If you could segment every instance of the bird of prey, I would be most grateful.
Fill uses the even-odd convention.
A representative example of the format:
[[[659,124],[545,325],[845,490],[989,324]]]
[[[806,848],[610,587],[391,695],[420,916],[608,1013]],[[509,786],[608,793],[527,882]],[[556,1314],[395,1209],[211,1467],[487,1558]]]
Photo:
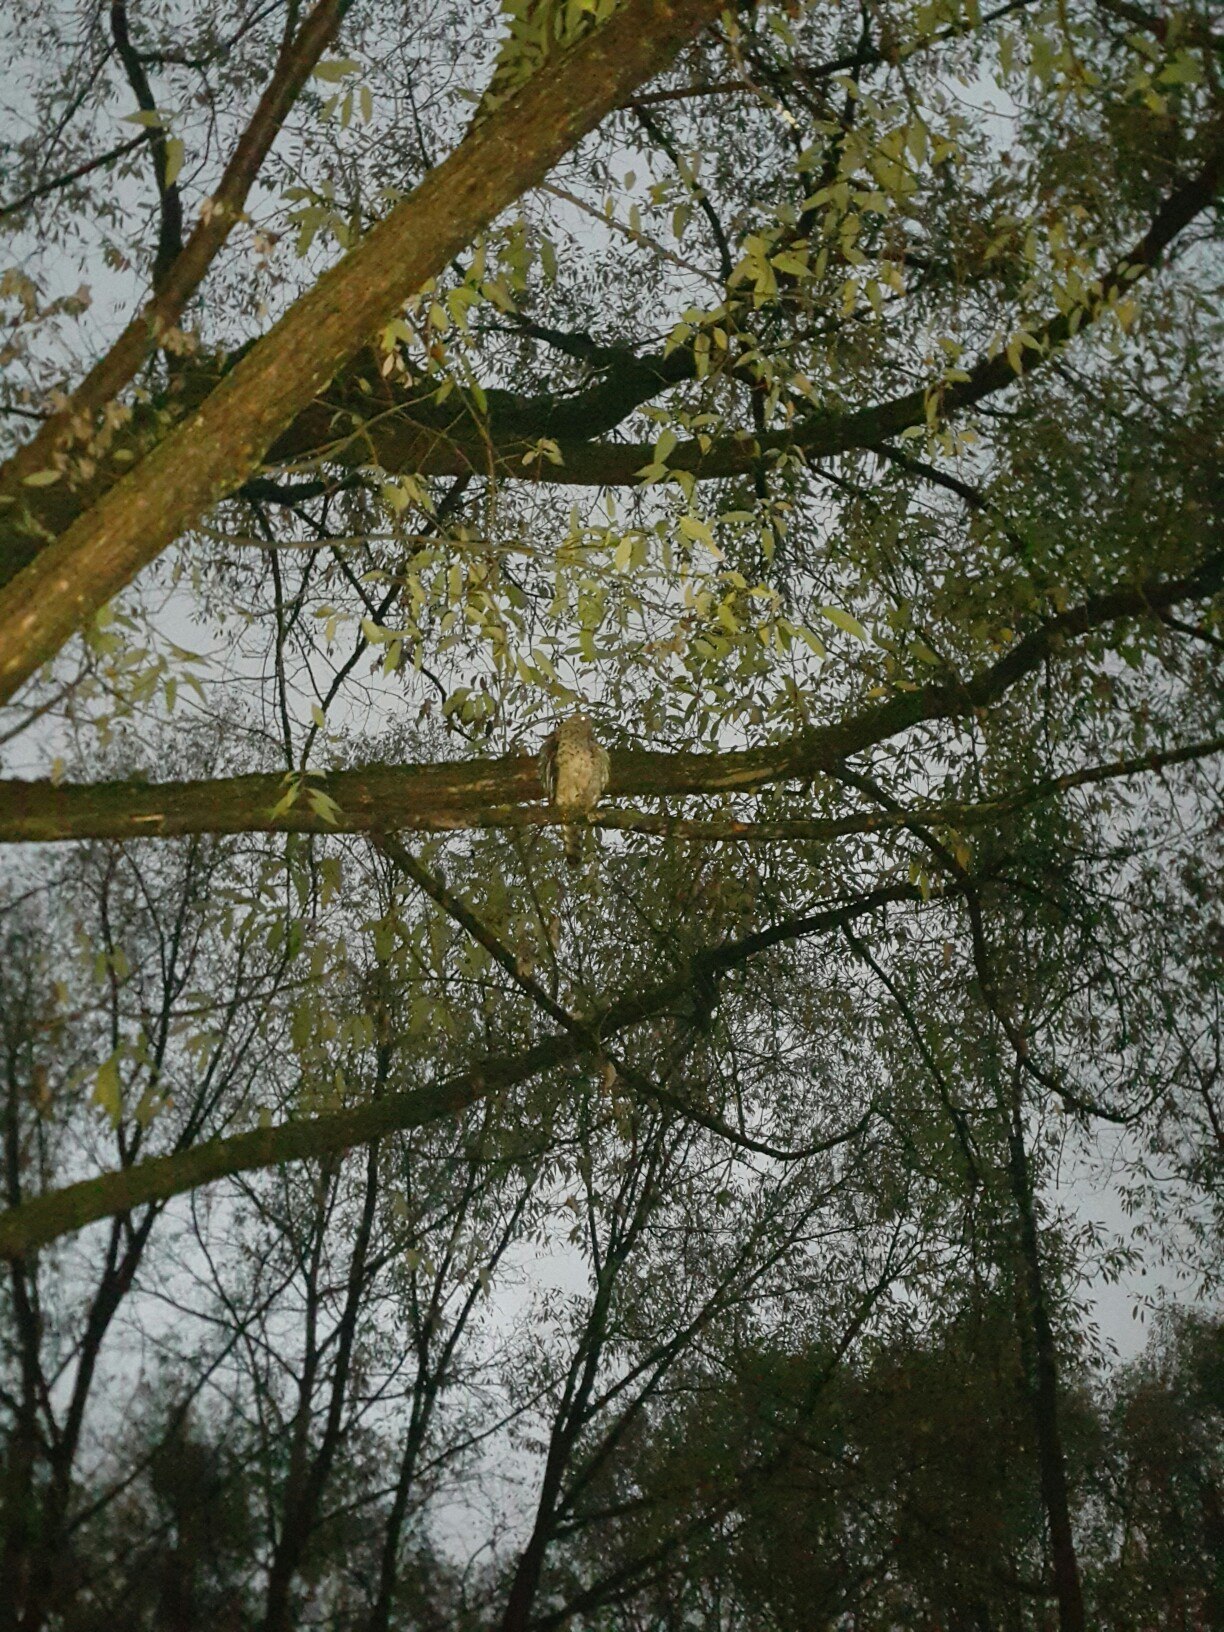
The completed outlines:
[[[586,817],[595,810],[609,779],[609,757],[595,734],[593,723],[584,712],[576,711],[560,721],[543,744],[539,758],[540,778],[548,799],[564,816]],[[581,826],[566,821],[563,830],[566,859],[572,867],[581,861]]]

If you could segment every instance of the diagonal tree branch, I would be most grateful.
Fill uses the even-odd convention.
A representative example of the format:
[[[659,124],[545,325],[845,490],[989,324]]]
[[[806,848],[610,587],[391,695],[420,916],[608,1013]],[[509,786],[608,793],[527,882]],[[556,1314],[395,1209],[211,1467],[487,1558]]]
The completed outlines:
[[[8,698],[74,631],[218,499],[242,484],[274,441],[378,327],[458,253],[487,222],[538,180],[631,89],[660,69],[682,45],[722,11],[722,0],[628,0],[607,22],[559,57],[468,134],[452,154],[285,314],[272,331],[252,348],[195,412],[0,592],[0,701]]]
[[[63,1235],[104,1218],[190,1191],[213,1180],[286,1162],[334,1155],[388,1133],[418,1127],[459,1113],[491,1094],[503,1092],[548,1069],[591,1053],[593,1039],[564,1030],[514,1055],[482,1058],[470,1069],[426,1086],[387,1096],[343,1111],[215,1139],[186,1151],[148,1160],[59,1189],[0,1213],[0,1258],[21,1258]],[[850,902],[780,921],[765,931],[697,953],[672,979],[623,994],[597,1009],[590,1019],[594,1044],[655,1017],[689,996],[694,985],[743,964],[772,945],[825,933],[890,904],[923,900],[918,887],[898,884],[881,888]]]
[[[34,186],[8,203],[0,205],[0,221],[8,216],[18,214],[40,199],[71,184],[98,169],[113,163],[150,139],[150,131],[142,130],[136,135],[87,160]]]
[[[624,1059],[590,1021],[579,1018],[555,1001],[499,938],[462,899],[391,836],[380,835],[378,847],[479,944],[484,947],[511,979],[539,1008],[596,1055],[605,1054],[621,1078],[640,1095],[680,1114],[739,1148],[785,1163],[804,1160],[837,1147],[862,1133],[876,1114],[874,1103],[851,1127],[800,1148],[783,1148],[755,1139],[735,1128],[712,1111],[637,1070]]]
[[[158,271],[153,296],[71,395],[67,403],[0,470],[0,505],[18,503],[28,476],[54,466],[66,441],[77,434],[77,425],[91,426],[94,416],[128,384],[158,340],[175,323],[238,220],[251,185],[304,84],[334,35],[352,0],[320,0],[291,41],[286,42],[271,79],[244,134],[237,145],[214,196],[184,247]],[[164,132],[144,133],[162,148],[158,166],[159,186],[165,173]],[[143,83],[143,68],[129,46],[129,63]],[[121,34],[126,40],[126,7],[116,6]]]

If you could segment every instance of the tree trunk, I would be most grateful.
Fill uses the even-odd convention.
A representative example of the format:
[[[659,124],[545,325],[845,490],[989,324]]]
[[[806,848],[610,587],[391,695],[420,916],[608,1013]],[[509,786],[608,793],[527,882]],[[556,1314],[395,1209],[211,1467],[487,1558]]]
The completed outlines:
[[[1079,1569],[1071,1523],[1065,1460],[1059,1423],[1057,1355],[1046,1302],[1027,1151],[1025,1146],[1017,1081],[1010,1110],[1009,1145],[1009,1172],[1018,1221],[1020,1253],[1027,1319],[1020,1319],[1020,1338],[1037,1441],[1041,1492],[1048,1525],[1059,1616],[1059,1632],[1085,1632],[1085,1615]]]

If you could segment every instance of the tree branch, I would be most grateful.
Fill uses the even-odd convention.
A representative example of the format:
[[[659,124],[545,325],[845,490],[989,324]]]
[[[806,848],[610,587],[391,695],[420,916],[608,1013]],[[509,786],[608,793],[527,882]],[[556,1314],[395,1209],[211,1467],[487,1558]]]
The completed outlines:
[[[390,1095],[341,1111],[216,1139],[175,1154],[154,1158],[55,1190],[0,1213],[0,1258],[18,1258],[90,1223],[187,1192],[214,1180],[281,1163],[330,1156],[395,1131],[403,1131],[459,1114],[490,1094],[504,1092],[541,1072],[593,1052],[590,1038],[567,1031],[547,1037],[516,1055],[481,1058],[472,1068],[424,1087]],[[588,1024],[595,1044],[656,1016],[687,996],[694,984],[747,962],[770,946],[843,927],[847,922],[890,904],[923,899],[916,886],[896,885],[879,889],[853,901],[780,921],[768,930],[697,953],[673,978],[623,995],[593,1011]]]
[[[378,357],[355,346],[350,360],[336,363],[331,385],[287,415],[262,455],[272,464],[380,465],[384,470],[430,476],[488,476],[560,486],[639,485],[642,470],[655,459],[651,444],[596,441],[662,390],[696,377],[692,348],[680,347],[667,356],[638,356],[627,348],[598,348],[602,375],[583,390],[563,397],[548,391],[527,396],[493,387],[485,389],[487,413],[461,393],[438,405],[434,386],[400,392],[381,374]],[[682,442],[668,455],[667,467],[705,480],[755,473],[765,461],[797,449],[811,461],[884,445],[909,428],[927,423],[929,391],[937,395],[939,416],[945,420],[1009,386],[1108,310],[1110,298],[1133,280],[1133,269],[1152,269],[1177,234],[1214,201],[1224,170],[1224,139],[1217,138],[1201,171],[1166,200],[1142,238],[1102,278],[1095,306],[1050,317],[1019,357],[1019,374],[1005,355],[981,359],[962,381],[922,389],[861,409],[815,412],[778,431],[744,430],[711,440]],[[1,546],[0,585],[11,579],[19,566],[58,546],[45,542],[88,520],[85,510],[106,504],[118,467],[112,458],[75,491],[65,483],[22,491],[31,519],[29,536],[14,534]],[[218,386],[215,368],[185,373],[176,399],[137,411],[130,429],[115,442],[129,466],[146,455],[164,462],[161,445],[151,454],[169,413],[180,425],[169,439],[186,447],[184,423],[203,411],[217,424],[213,398],[233,389],[233,380],[251,358],[249,352]],[[0,698],[5,684],[3,619],[19,599],[0,592]],[[556,443],[561,463],[532,456],[545,436]],[[248,491],[282,499],[263,478],[255,478]],[[147,462],[124,481],[140,480]],[[351,254],[330,277],[350,266]],[[222,485],[207,502],[231,490]],[[418,201],[420,189],[400,210]]]
[[[534,755],[427,765],[371,766],[307,778],[258,773],[192,783],[109,782],[83,787],[21,780],[0,781],[0,842],[44,842],[88,838],[156,838],[203,832],[304,831],[453,831],[470,828],[551,825],[559,818],[550,806],[531,812],[521,809],[544,799]],[[935,681],[870,706],[842,720],[770,746],[714,753],[612,750],[609,798],[750,794],[772,784],[830,773],[851,756],[927,721],[962,718],[988,706],[1054,654],[1060,645],[1124,617],[1157,616],[1176,603],[1212,593],[1224,581],[1224,553],[1183,577],[1105,591],[1037,626],[990,666],[963,682]],[[981,819],[1080,784],[1175,763],[1218,751],[1218,739],[1056,778],[1009,797],[1016,802],[980,806]],[[723,821],[721,834],[694,829],[687,835],[673,819],[606,813],[600,823],[695,837],[764,837],[735,831],[737,824]],[[811,824],[806,829],[767,824],[780,837],[832,838],[857,828]],[[308,796],[317,789],[339,808],[332,820],[319,812]],[[289,807],[271,815],[291,786],[298,792]]]
[[[631,89],[660,69],[682,44],[720,13],[722,0],[628,0],[610,19],[540,72],[468,134],[451,155],[315,284],[243,358],[192,415],[157,445],[136,468],[0,591],[0,701],[6,700],[89,617],[221,497],[239,487],[275,441],[370,335],[431,277],[439,273],[488,221],[536,182]]]
[[[333,37],[351,0],[320,0],[293,40],[287,42],[267,87],[224,172],[218,188],[184,247],[171,257],[169,240],[161,243],[153,296],[72,394],[68,402],[42,426],[36,436],[16,452],[0,470],[0,504],[17,505],[30,491],[22,489],[30,475],[56,466],[77,424],[92,425],[94,416],[128,384],[161,336],[174,325],[238,220],[251,185],[306,80]],[[165,173],[165,133],[158,131],[135,139],[152,139],[158,152],[159,188]],[[115,6],[123,35],[126,39],[125,6]],[[129,66],[143,82],[143,67],[137,57]]]
[[[47,195],[71,184],[96,170],[114,162],[150,139],[150,131],[142,130],[137,135],[82,163],[32,188],[6,204],[0,205],[0,220],[20,212]]]

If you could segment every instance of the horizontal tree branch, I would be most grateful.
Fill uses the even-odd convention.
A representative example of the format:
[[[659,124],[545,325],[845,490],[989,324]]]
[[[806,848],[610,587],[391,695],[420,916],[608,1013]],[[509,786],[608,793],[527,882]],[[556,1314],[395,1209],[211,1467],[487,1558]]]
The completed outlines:
[[[1074,788],[1150,773],[1173,765],[1202,760],[1224,753],[1223,735],[1166,751],[1155,751],[1049,778],[992,799],[976,802],[921,804],[896,811],[876,811],[831,818],[786,818],[773,820],[691,819],[629,811],[600,811],[588,819],[595,829],[635,832],[683,841],[770,842],[827,841],[856,834],[869,836],[910,827],[914,822],[952,828],[971,828],[990,824]],[[522,811],[525,826],[557,825],[563,819],[550,809]],[[480,825],[518,825],[508,817],[503,824],[485,822]]]
[[[655,456],[651,444],[599,440],[659,393],[696,376],[693,348],[680,346],[665,357],[605,346],[591,349],[600,374],[582,389],[566,396],[544,390],[530,395],[486,387],[484,412],[461,390],[439,405],[432,380],[405,387],[381,373],[379,357],[360,349],[281,431],[266,454],[270,466],[330,466],[351,472],[375,463],[388,473],[445,476],[479,475],[560,486],[634,486]],[[683,441],[668,455],[667,467],[706,480],[747,473],[793,449],[813,461],[856,450],[881,448],[900,433],[927,421],[928,390],[923,388],[864,408],[812,413],[782,430],[760,434],[746,429],[702,443]],[[25,500],[38,525],[30,535],[12,534],[0,544],[0,586],[37,557],[90,506],[100,504],[117,479],[117,460],[138,461],[164,436],[165,415],[186,419],[219,390],[216,365],[200,365],[179,379],[176,400],[140,409],[89,482],[28,490]],[[1169,196],[1138,243],[1104,277],[1096,306],[1080,310],[1079,331],[1106,312],[1111,296],[1131,282],[1131,269],[1151,269],[1180,231],[1210,204],[1220,187],[1224,141],[1216,141],[1199,173]],[[981,359],[963,380],[938,389],[938,413],[944,420],[1014,383],[1019,376],[1005,355]],[[1033,333],[1039,347],[1023,349],[1019,372],[1029,374],[1072,337],[1071,314],[1056,314]],[[286,496],[281,486],[256,476],[244,491],[276,501]],[[540,455],[539,444],[545,438],[555,443],[561,463]]]
[[[518,755],[429,765],[377,765],[291,780],[274,773],[255,773],[206,781],[157,784],[132,780],[82,786],[18,780],[0,781],[0,842],[48,842],[82,839],[164,838],[202,832],[307,831],[321,832],[448,831],[489,826],[551,825],[556,816],[550,809],[531,817],[520,808],[544,799],[535,756]],[[964,682],[936,680],[861,710],[848,718],[767,747],[706,753],[613,749],[607,795],[611,799],[752,793],[772,784],[827,774],[852,755],[928,721],[966,717],[988,706],[1053,654],[1059,645],[1123,618],[1154,616],[1183,601],[1212,594],[1224,579],[1224,554],[1182,577],[1111,589],[1038,625],[988,667]],[[1216,750],[1212,743],[1134,760],[1135,772]],[[651,819],[609,814],[596,819],[609,826],[648,826]],[[1039,798],[1075,783],[1058,778],[1031,795]],[[835,837],[837,832],[813,829],[784,836]],[[294,784],[297,794],[287,809],[271,814]],[[1098,772],[1071,773],[1090,781]],[[311,802],[315,790],[327,801]]]
[[[1165,201],[1142,238],[1102,276],[1099,294],[1092,306],[1052,316],[1031,333],[1038,346],[1022,350],[1016,368],[1005,354],[979,359],[965,378],[942,387],[937,383],[879,404],[845,412],[818,412],[785,428],[760,435],[744,431],[702,443],[694,439],[680,443],[668,454],[667,467],[707,479],[750,473],[761,458],[777,457],[796,448],[811,460],[874,447],[928,421],[928,396],[937,393],[939,420],[951,418],[1028,375],[1107,312],[1111,301],[1140,275],[1156,266],[1173,239],[1216,200],[1224,173],[1224,141],[1217,136],[1200,171]],[[628,485],[641,480],[641,470],[655,460],[651,443],[570,443],[564,437],[557,439],[562,464],[520,468],[525,448],[497,448],[502,474],[537,479],[560,485]],[[488,444],[479,458],[466,459],[461,444],[433,448],[428,469],[437,461],[440,474],[488,467]]]
[[[489,474],[556,485],[632,486],[655,457],[652,444],[594,440],[659,391],[695,374],[692,350],[680,347],[666,358],[624,355],[594,387],[559,402],[548,396],[514,399],[507,393],[488,392],[490,412],[483,416],[466,407],[449,407],[443,415],[426,403],[371,420],[369,394],[351,404],[364,422],[360,460],[376,457],[384,469],[432,475]],[[1108,311],[1111,300],[1159,263],[1169,245],[1217,197],[1224,174],[1224,141],[1217,132],[1201,170],[1166,198],[1141,238],[1103,275],[1093,306],[1052,315],[1031,331],[1037,346],[1023,348],[1015,367],[1005,353],[980,359],[961,381],[925,387],[859,410],[816,412],[783,429],[762,434],[743,430],[724,437],[680,442],[668,456],[667,467],[707,480],[752,472],[762,457],[774,458],[797,448],[811,460],[878,446],[927,421],[929,392],[937,392],[939,418],[948,419],[1017,382]],[[294,423],[273,452],[286,460],[310,458],[336,437],[335,403],[317,404]],[[561,464],[531,455],[544,436],[556,442]]]

